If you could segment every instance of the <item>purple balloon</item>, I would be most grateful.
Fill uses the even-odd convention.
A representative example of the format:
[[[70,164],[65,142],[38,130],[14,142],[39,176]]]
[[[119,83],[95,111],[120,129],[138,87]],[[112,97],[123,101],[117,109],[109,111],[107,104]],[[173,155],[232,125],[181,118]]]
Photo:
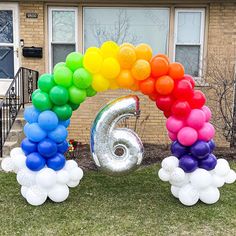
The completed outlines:
[[[183,169],[186,173],[190,173],[197,169],[198,165],[198,160],[194,157],[190,155],[185,155],[181,157],[179,163],[179,167]]]
[[[211,151],[209,146],[207,142],[202,141],[198,141],[196,142],[192,145],[190,150],[192,155],[197,158],[200,159],[202,159],[206,157],[210,154]]]
[[[172,143],[171,146],[171,150],[172,154],[178,158],[179,158],[184,155],[187,154],[188,154],[189,150],[188,152],[188,147],[182,145],[177,141],[176,141]]]
[[[208,144],[210,148],[211,152],[213,151],[216,145],[215,144],[214,140],[212,138],[208,143]]]
[[[206,170],[209,171],[214,169],[217,163],[217,157],[216,159],[215,155],[211,154],[206,158],[201,160],[199,160],[198,167]]]

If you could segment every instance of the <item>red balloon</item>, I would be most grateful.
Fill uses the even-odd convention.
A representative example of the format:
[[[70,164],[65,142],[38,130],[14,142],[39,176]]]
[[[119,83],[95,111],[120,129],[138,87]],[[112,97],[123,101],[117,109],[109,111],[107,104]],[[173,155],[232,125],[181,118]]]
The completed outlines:
[[[192,85],[189,81],[182,79],[184,80],[175,81],[175,87],[174,85],[173,95],[178,99],[182,99],[187,100],[193,96],[193,89]]]
[[[165,117],[168,118],[171,116],[171,111],[165,111],[163,112]]]
[[[187,74],[185,74],[183,78],[185,80],[189,81],[191,84],[193,89],[195,86],[195,82],[193,78],[191,78],[193,77]]]
[[[147,96],[153,101],[157,101],[156,100],[158,96],[159,95],[155,92]]]
[[[160,110],[165,111],[170,111],[172,106],[174,102],[174,98],[171,96],[169,95],[165,96],[161,95],[157,97],[156,101],[156,105]]]
[[[188,115],[190,113],[191,109],[191,108],[188,102],[186,101],[177,100],[172,106],[171,110],[173,115],[177,117],[184,117]]]
[[[198,108],[199,109],[203,107],[206,101],[206,97],[205,97],[204,93],[199,90],[195,90],[193,96],[189,101],[189,103],[192,109]]]

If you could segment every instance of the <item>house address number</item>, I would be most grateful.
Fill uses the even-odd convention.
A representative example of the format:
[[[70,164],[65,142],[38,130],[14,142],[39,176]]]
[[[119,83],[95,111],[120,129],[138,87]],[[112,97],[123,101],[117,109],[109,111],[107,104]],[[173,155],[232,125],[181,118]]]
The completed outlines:
[[[38,13],[26,13],[26,18],[29,18],[34,19],[38,18]]]

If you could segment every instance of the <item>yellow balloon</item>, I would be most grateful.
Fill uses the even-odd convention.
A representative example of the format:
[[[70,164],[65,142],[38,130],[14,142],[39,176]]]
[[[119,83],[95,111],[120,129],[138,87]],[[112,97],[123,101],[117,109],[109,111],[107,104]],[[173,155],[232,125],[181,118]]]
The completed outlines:
[[[126,45],[127,46],[121,46],[118,53],[118,60],[122,68],[126,69],[130,69],[135,62],[136,60],[136,54],[134,49],[130,46]]]
[[[113,57],[109,57],[105,59],[104,59],[101,69],[101,73],[105,78],[110,79],[114,79],[119,75],[120,69],[120,65],[118,61],[114,58]]]
[[[96,52],[102,55],[102,52],[100,48],[94,47],[89,47],[86,51],[86,53],[91,52]]]
[[[106,79],[100,74],[97,74],[93,76],[92,86],[95,91],[100,92],[104,91],[108,89],[110,85],[110,82]]]
[[[149,62],[145,60],[141,59],[140,59],[136,61],[131,70],[132,76],[137,80],[143,80],[147,79],[150,75],[151,71],[151,68]]]
[[[110,84],[109,89],[110,89],[114,90],[119,88],[119,86],[116,81],[117,80],[110,80]]]
[[[94,73],[99,73],[100,70],[103,62],[103,58],[101,54],[99,52],[93,51],[87,51],[84,56],[83,63],[84,67],[91,73],[96,74]]]
[[[118,54],[119,47],[115,42],[111,41],[107,41],[103,43],[101,47],[102,54],[104,58],[111,57],[117,57],[117,52]]]
[[[133,44],[129,43],[124,43],[120,45],[120,47],[127,46],[128,46],[135,50],[135,46]]]

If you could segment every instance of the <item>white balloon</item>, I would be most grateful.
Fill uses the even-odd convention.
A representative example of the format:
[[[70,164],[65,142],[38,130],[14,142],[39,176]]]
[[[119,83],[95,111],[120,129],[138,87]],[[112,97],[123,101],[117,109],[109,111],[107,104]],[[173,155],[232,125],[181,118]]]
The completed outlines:
[[[73,160],[70,160],[66,161],[66,163],[64,169],[68,171],[77,167],[78,167],[77,163]]]
[[[212,186],[219,188],[223,186],[225,182],[225,179],[222,177],[214,174],[213,176],[212,174]]]
[[[179,195],[180,187],[177,187],[172,185],[171,188],[171,192],[174,197],[179,198]]]
[[[15,168],[14,164],[11,158],[9,157],[7,157],[3,159],[1,163],[1,167],[4,171],[9,172],[14,170]]]
[[[13,148],[10,152],[10,156],[12,157],[20,155],[25,155],[23,151],[20,147],[15,147],[17,148]]]
[[[81,180],[74,181],[70,180],[67,184],[69,187],[73,188],[79,185],[80,181]]]
[[[215,170],[215,173],[220,176],[226,177],[229,173],[230,171],[230,167],[228,162],[224,159],[218,159],[217,162],[217,164],[214,170]]]
[[[184,181],[186,176],[185,177],[185,173],[182,168],[177,167],[177,169],[176,167],[172,173],[171,173],[170,177],[170,181],[173,181],[178,183],[179,181],[179,183]]]
[[[24,198],[26,198],[26,194],[29,188],[25,186],[21,186],[21,193]]]
[[[68,172],[67,171],[62,169],[63,170],[59,170],[57,173],[57,182],[61,184],[66,184],[70,181],[70,177]]]
[[[207,170],[199,168],[190,174],[190,181],[193,187],[197,189],[202,189],[207,187],[211,185],[212,183],[212,177],[210,173]]]
[[[158,173],[159,178],[163,181],[165,182],[169,181],[170,177],[170,173],[168,172],[162,168],[161,168]]]
[[[69,189],[67,185],[57,184],[53,187],[53,188],[49,190],[48,195],[48,196],[52,201],[57,202],[62,202],[66,200],[68,198],[69,194]]]
[[[26,156],[22,154],[17,154],[19,155],[13,155],[12,157],[12,161],[14,164],[16,168],[15,167],[15,171],[17,171],[17,172],[22,169],[25,168],[26,168]]]
[[[236,174],[234,170],[230,170],[230,171],[226,177],[225,176],[225,181],[227,184],[231,184],[235,182],[236,180]]]
[[[187,206],[191,206],[196,204],[198,202],[199,198],[199,194],[198,190],[197,190],[190,184],[188,184],[184,186],[180,189],[179,194],[179,199],[181,203]]]
[[[36,185],[32,186],[31,186],[26,193],[26,199],[29,204],[36,206],[42,205],[46,200],[47,198],[47,192],[43,189]]]
[[[219,199],[220,197],[220,193],[218,189],[219,188],[214,187],[210,186],[212,187],[209,187],[200,192],[200,200],[205,203],[208,204],[212,204],[216,203]]]
[[[36,178],[36,182],[40,187],[45,188],[50,188],[54,186],[56,184],[57,176],[56,172],[50,168],[45,168],[41,169],[41,170],[37,172]]]
[[[69,174],[70,176],[70,180],[74,181],[81,180],[83,176],[83,170],[81,168],[77,167],[78,168],[75,168],[71,170],[70,170]]]
[[[169,181],[171,185],[173,185],[177,187],[182,187],[188,184],[189,184],[189,175],[185,173],[185,177],[183,181],[180,181],[180,182],[173,179],[169,179],[171,180]]]
[[[166,158],[162,161],[161,165],[163,169],[169,172],[175,171],[173,170],[178,167],[179,163],[179,161],[177,157],[173,156],[170,156]]]
[[[35,180],[36,174],[37,173],[32,171],[27,168],[23,169],[21,169],[17,174],[17,180],[20,185],[23,185],[29,187],[35,184],[36,181]]]

